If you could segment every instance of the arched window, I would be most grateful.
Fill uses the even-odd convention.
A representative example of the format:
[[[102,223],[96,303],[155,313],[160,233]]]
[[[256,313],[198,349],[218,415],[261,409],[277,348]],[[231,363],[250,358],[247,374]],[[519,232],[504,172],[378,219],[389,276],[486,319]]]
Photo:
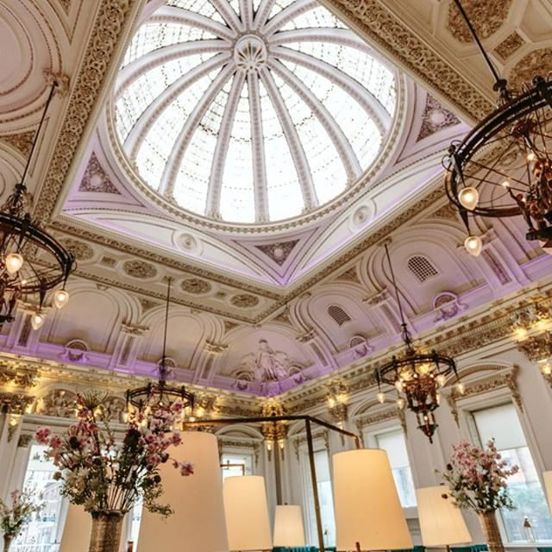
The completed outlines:
[[[335,305],[331,305],[328,309],[328,313],[331,318],[340,326],[347,322],[351,320],[350,316],[344,311],[344,309],[339,306]]]
[[[409,269],[420,282],[424,282],[428,279],[438,274],[438,271],[435,267],[430,260],[423,256],[414,256],[409,259],[407,264]]]

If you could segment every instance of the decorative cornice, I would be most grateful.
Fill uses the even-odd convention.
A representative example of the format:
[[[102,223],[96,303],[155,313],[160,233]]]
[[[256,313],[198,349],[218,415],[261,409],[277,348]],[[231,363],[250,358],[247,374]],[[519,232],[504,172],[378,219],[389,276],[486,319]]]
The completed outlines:
[[[377,44],[382,51],[386,52],[420,80],[447,99],[451,105],[455,105],[466,115],[467,119],[482,118],[493,109],[493,105],[483,96],[456,70],[435,51],[423,42],[394,15],[390,9],[384,6],[382,0],[323,0],[324,4],[361,34]]]
[[[105,80],[111,65],[118,62],[113,55],[123,37],[132,8],[141,4],[143,0],[96,0],[101,4],[98,9],[96,19],[90,34],[90,39],[77,77],[70,98],[63,123],[48,170],[44,184],[37,201],[34,215],[37,220],[46,221],[50,219],[90,118],[105,86]]]
[[[465,398],[482,394],[494,390],[502,388],[508,388],[514,401],[520,410],[523,411],[523,404],[517,380],[519,373],[519,366],[515,365],[512,369],[478,379],[472,382],[465,383],[463,393],[459,393],[456,387],[453,387],[447,398],[450,409],[457,425],[459,425],[459,419],[458,402]],[[481,366],[480,371],[486,370],[484,366]],[[491,369],[496,369],[496,367],[488,367]]]

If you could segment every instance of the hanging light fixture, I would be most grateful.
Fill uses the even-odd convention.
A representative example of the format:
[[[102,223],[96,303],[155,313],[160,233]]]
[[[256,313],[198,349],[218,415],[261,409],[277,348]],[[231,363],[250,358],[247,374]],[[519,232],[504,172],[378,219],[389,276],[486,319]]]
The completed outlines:
[[[25,182],[49,107],[54,96],[57,83],[53,83],[42,114],[21,179],[0,210],[0,323],[13,321],[17,302],[21,300],[30,301],[37,304],[37,310],[30,321],[34,330],[43,325],[45,318],[42,309],[47,293],[61,285],[63,289],[58,289],[54,292],[53,303],[59,309],[67,304],[70,295],[65,291],[66,279],[75,268],[74,257],[59,242],[33,222],[30,211],[31,203]]]
[[[452,144],[443,162],[447,172],[445,182],[446,192],[450,201],[458,210],[466,226],[469,236],[464,245],[470,254],[477,256],[481,250],[481,238],[471,234],[469,221],[472,216],[503,218],[522,215],[527,225],[526,240],[540,240],[542,247],[552,247],[552,79],[535,76],[532,83],[524,85],[522,90],[515,92],[508,88],[507,81],[501,77],[492,63],[462,5],[460,0],[454,0],[495,80],[494,88],[499,94],[498,107],[477,125],[461,142]]]
[[[439,389],[445,385],[449,376],[453,374],[459,381],[455,362],[453,358],[441,354],[435,351],[425,352],[416,349],[413,344],[412,338],[405,319],[399,292],[395,277],[387,244],[384,245],[401,321],[401,333],[405,348],[402,354],[398,356],[393,356],[389,362],[377,370],[376,374],[378,385],[378,401],[386,400],[381,388],[382,384],[387,384],[394,387],[399,394],[397,405],[402,409],[405,405],[416,414],[419,429],[433,442],[433,436],[438,425],[434,416],[434,412],[440,405]]]
[[[127,416],[132,416],[137,411],[147,415],[147,412],[153,405],[162,404],[166,406],[171,403],[179,400],[182,404],[182,412],[193,411],[195,397],[192,393],[188,391],[184,385],[177,386],[167,383],[169,372],[167,365],[167,359],[166,351],[167,345],[168,323],[172,279],[169,277],[167,285],[167,293],[166,300],[162,358],[159,363],[158,369],[159,377],[156,382],[151,382],[144,386],[137,388],[127,390],[126,396],[127,410]]]

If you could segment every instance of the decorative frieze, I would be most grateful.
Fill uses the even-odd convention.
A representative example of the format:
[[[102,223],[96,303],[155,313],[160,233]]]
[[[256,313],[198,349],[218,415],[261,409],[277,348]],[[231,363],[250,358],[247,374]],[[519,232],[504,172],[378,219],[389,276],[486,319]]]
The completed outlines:
[[[464,382],[464,388],[461,394],[456,387],[453,387],[447,397],[447,401],[456,424],[459,425],[459,413],[458,402],[464,398],[475,396],[506,387],[509,390],[514,402],[521,412],[523,409],[523,404],[517,380],[519,373],[519,366],[515,365],[511,370],[503,370],[498,373],[469,382]],[[482,372],[487,367],[483,366],[479,368]],[[496,370],[496,366],[491,368]]]

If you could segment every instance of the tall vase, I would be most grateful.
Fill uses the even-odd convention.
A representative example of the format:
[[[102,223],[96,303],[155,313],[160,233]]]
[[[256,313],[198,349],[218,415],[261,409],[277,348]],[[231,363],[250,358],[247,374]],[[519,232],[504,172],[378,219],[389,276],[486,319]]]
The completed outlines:
[[[92,526],[90,547],[88,552],[118,552],[120,543],[123,521],[123,514],[118,511],[111,511],[107,512],[92,512]]]
[[[10,548],[13,538],[11,535],[8,535],[4,534],[3,539],[3,552],[8,552]]]
[[[488,511],[480,514],[480,520],[484,534],[485,534],[486,542],[488,546],[489,552],[503,552],[505,551],[496,516],[496,511]]]

